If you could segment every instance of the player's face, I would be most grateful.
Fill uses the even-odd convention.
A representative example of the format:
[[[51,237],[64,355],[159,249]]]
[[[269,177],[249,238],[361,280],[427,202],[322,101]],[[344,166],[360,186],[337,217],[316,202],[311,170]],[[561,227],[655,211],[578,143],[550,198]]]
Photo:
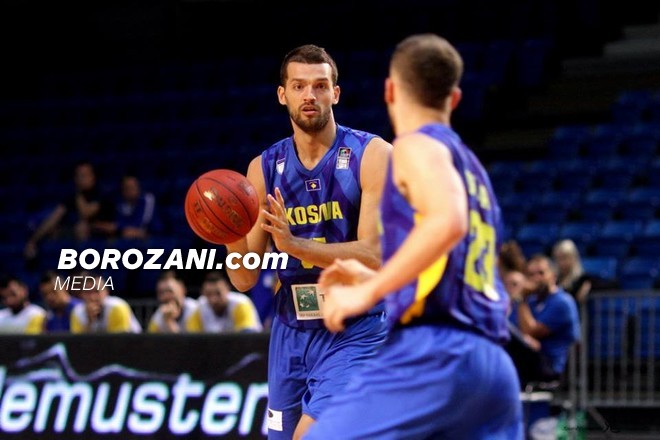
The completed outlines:
[[[280,103],[287,106],[288,112],[293,122],[305,132],[312,133],[321,131],[329,122],[332,114],[332,106],[338,102],[339,94],[339,86],[332,86],[332,70],[330,65],[326,63],[320,64],[308,64],[293,62],[287,65],[288,80],[285,87],[279,87],[278,92]]]

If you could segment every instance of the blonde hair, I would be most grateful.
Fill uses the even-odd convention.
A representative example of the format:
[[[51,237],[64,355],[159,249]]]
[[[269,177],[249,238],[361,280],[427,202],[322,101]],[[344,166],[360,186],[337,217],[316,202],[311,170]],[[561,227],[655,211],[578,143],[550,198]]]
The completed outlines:
[[[556,243],[553,247],[552,251],[553,259],[556,259],[557,254],[564,254],[572,256],[574,259],[574,263],[568,274],[558,274],[558,280],[560,285],[564,288],[570,287],[573,282],[581,276],[582,276],[584,272],[579,251],[574,241],[570,239],[563,239]]]

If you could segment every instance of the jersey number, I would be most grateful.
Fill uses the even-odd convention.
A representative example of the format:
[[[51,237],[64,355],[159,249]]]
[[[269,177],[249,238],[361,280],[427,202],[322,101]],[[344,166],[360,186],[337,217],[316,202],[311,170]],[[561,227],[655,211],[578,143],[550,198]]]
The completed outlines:
[[[494,287],[495,233],[494,228],[490,225],[482,221],[481,216],[478,211],[470,210],[470,234],[471,240],[468,251],[464,275],[465,283],[477,291],[482,293],[490,298]]]

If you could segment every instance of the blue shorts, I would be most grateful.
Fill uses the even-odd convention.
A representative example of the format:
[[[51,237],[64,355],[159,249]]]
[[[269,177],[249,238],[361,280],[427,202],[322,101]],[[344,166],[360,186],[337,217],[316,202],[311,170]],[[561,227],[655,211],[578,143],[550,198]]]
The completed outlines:
[[[385,340],[387,329],[383,313],[379,313],[360,318],[346,328],[344,332],[334,334],[324,329],[300,329],[289,327],[275,317],[270,336],[268,378],[269,391],[268,414],[268,439],[291,439],[302,413],[316,419],[327,406],[332,395],[344,388],[350,375],[363,365],[364,361],[372,357]]]
[[[394,330],[374,359],[352,377],[344,391],[333,396],[328,408],[302,438],[306,440],[349,439],[391,439],[512,440],[523,439],[523,422],[517,374],[510,358],[503,348],[479,335],[452,327],[428,325]]]

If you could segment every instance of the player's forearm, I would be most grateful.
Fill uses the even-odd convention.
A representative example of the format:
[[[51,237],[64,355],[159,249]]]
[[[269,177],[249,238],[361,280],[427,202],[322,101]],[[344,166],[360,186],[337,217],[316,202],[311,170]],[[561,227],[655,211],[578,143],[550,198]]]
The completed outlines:
[[[356,259],[368,267],[375,269],[379,268],[381,262],[380,257],[380,248],[377,242],[373,243],[368,240],[360,240],[348,242],[336,243],[325,243],[310,239],[294,237],[287,249],[282,251],[308,264],[322,268],[328,267],[337,259]]]
[[[467,233],[466,229],[460,224],[439,216],[425,218],[412,229],[408,237],[397,251],[375,276],[366,283],[371,283],[374,304],[391,293],[416,280],[422,272],[448,254],[451,250]],[[434,237],[430,241],[429,237]]]
[[[245,292],[255,286],[259,278],[260,270],[258,269],[247,269],[242,265],[235,269],[232,269],[226,266],[226,272],[232,285],[241,292]],[[247,239],[243,238],[235,242],[226,245],[227,254],[236,253],[244,255],[250,252]]]

